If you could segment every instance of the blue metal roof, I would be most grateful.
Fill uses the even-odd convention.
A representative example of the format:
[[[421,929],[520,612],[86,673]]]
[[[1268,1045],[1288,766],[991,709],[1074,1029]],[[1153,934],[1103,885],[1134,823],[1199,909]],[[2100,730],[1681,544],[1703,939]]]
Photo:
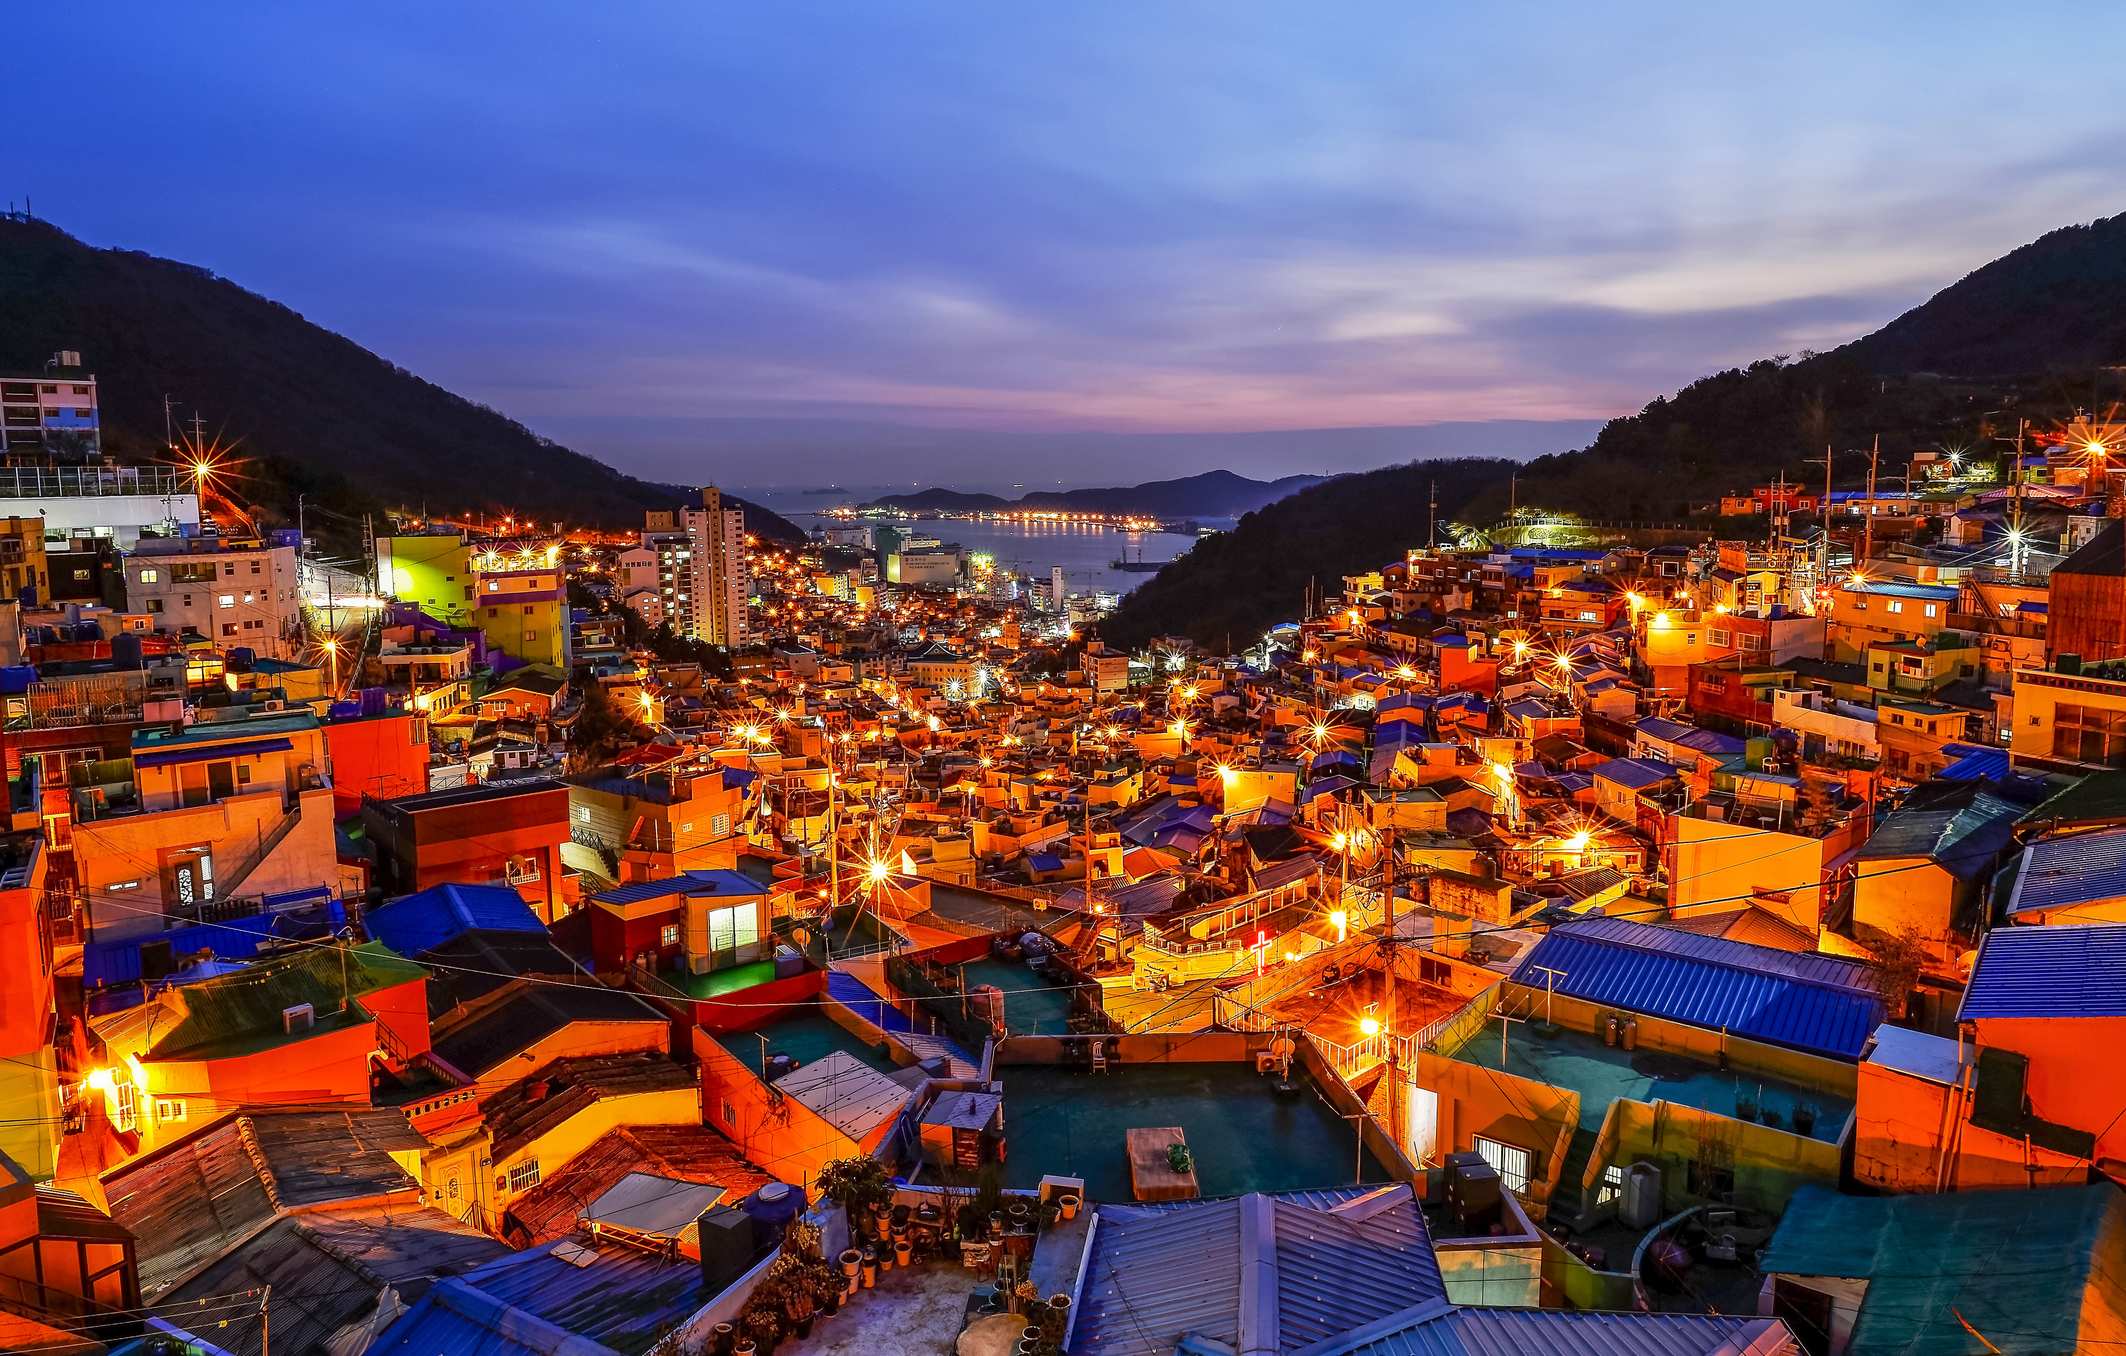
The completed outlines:
[[[2055,925],[1995,928],[1983,939],[1957,1019],[2052,1018],[2126,1017],[2126,925]]]
[[[1596,780],[1605,780],[1632,790],[1642,790],[1676,778],[1680,775],[1679,770],[1662,760],[1618,758],[1593,768],[1592,775]]]
[[[2006,908],[2009,917],[2061,910],[2098,902],[2126,898],[2126,828],[2112,829],[2038,842],[2026,847],[2014,865]]]
[[[1856,961],[1778,950],[1619,919],[1593,918],[1568,923],[1551,931],[1523,958],[1511,976],[1515,982],[1540,990],[1554,983],[1556,992],[1592,1002],[1717,1030],[1723,1028],[1745,1038],[1831,1057],[1857,1060],[1884,1011],[1866,965]]]
[[[514,888],[447,883],[407,896],[368,913],[364,922],[371,936],[402,956],[415,956],[475,930],[544,932],[544,926]]]
[[[629,884],[589,897],[596,903],[622,905],[684,894],[759,895],[767,893],[765,888],[740,872],[726,869],[690,870],[675,878]]]

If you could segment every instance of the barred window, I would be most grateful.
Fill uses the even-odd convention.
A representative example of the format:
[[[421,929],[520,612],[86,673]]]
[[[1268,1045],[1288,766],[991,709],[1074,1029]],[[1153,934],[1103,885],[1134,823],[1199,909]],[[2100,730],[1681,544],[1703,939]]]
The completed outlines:
[[[2126,711],[2110,711],[2102,708],[2062,703],[2055,707],[2052,756],[2072,761],[2114,768],[2126,768]]]

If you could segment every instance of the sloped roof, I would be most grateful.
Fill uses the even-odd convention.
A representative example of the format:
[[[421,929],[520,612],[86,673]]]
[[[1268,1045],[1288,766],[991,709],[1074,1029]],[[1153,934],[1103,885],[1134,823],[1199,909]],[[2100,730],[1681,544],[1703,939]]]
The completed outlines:
[[[112,1218],[136,1234],[143,1295],[148,1297],[212,1259],[286,1209],[304,1209],[419,1190],[419,1183],[390,1157],[391,1152],[424,1149],[428,1144],[398,1109],[359,1109],[248,1114],[232,1117],[108,1174],[104,1186]]]
[[[1616,758],[1592,768],[1589,773],[1597,780],[1604,780],[1631,790],[1643,790],[1680,776],[1679,770],[1664,761],[1653,759]]]
[[[1543,937],[1515,967],[1511,979],[1541,990],[1554,982],[1555,991],[1604,1005],[1679,1021],[1834,1058],[1857,1059],[1884,1010],[1864,963],[1825,956],[1798,954],[1619,919],[1589,918],[1561,925]]]
[[[641,1052],[615,1055],[558,1059],[493,1096],[481,1108],[486,1125],[493,1138],[492,1156],[499,1161],[604,1100],[648,1092],[686,1090],[697,1086],[697,1078],[662,1052]]]
[[[433,1051],[456,1069],[476,1078],[574,1021],[666,1023],[665,1016],[638,995],[593,984],[532,983],[434,1040]]]
[[[726,869],[696,869],[686,871],[673,878],[632,883],[590,897],[590,902],[614,905],[622,905],[688,894],[714,894],[732,896],[752,896],[768,893],[764,887],[737,871]]]
[[[473,930],[544,932],[544,926],[515,889],[499,886],[445,883],[405,897],[368,912],[363,920],[371,936],[402,956],[415,956]]]
[[[2009,868],[2010,887],[2005,906],[2009,917],[2070,908],[2089,903],[2126,897],[2126,826],[2038,841],[2027,846]]]
[[[1845,1196],[1822,1186],[1805,1186],[1794,1194],[1760,1265],[1764,1273],[1868,1280],[1848,1348],[1849,1356],[1957,1356],[1977,1349],[1957,1312],[2019,1351],[2067,1352],[2082,1349],[2081,1314],[2096,1265],[2099,1234],[2126,1229],[2126,1196],[2108,1182],[2093,1185],[1876,1197]]]
[[[631,1173],[643,1172],[687,1182],[720,1186],[735,1200],[773,1179],[746,1163],[732,1144],[706,1125],[624,1127],[608,1132],[509,1206],[510,1237],[528,1247],[570,1236],[584,1207]]]
[[[1102,1205],[1096,1221],[1071,1351],[1102,1356],[1172,1353],[1185,1335],[1197,1335],[1238,1348],[1245,1333],[1253,1342],[1288,1351],[1320,1343],[1427,1303],[1445,1309],[1445,1291],[1424,1220],[1406,1184],[1381,1188],[1266,1195],[1142,1205]]]
[[[860,1141],[906,1106],[911,1091],[844,1051],[837,1050],[776,1080],[775,1089],[805,1106],[854,1141]]]
[[[1957,1020],[2062,1017],[2126,1017],[2126,925],[2062,925],[1995,928],[1983,937]]]
[[[1856,856],[1861,861],[1927,856],[1959,879],[1968,879],[1988,868],[1997,852],[2010,842],[2023,808],[1993,794],[1985,781],[1942,782],[1938,781],[1916,786],[1899,808],[1886,815]]]
[[[2126,576],[2126,520],[2114,520],[2108,522],[2086,543],[2063,561],[2053,567],[2052,574],[2105,577]]]
[[[408,1306],[419,1300],[436,1280],[472,1269],[510,1253],[509,1246],[431,1205],[401,1205],[322,1211],[284,1217],[253,1236],[162,1299],[166,1315],[180,1326],[185,1322],[184,1303],[273,1286],[269,1318],[272,1350],[283,1352],[319,1351],[339,1329],[376,1311],[380,1290],[389,1285]],[[232,1356],[258,1356],[263,1346],[258,1323],[233,1323],[225,1330],[206,1325],[215,1343]]]
[[[2087,774],[2026,813],[2022,822],[2027,825],[2063,825],[2126,821],[2126,771],[2108,770]]]

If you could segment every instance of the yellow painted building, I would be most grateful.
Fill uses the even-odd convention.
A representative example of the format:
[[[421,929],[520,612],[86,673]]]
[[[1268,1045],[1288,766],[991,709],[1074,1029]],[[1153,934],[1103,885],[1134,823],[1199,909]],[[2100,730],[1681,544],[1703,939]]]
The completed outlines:
[[[1834,592],[1829,638],[1835,662],[1860,662],[1872,645],[1902,641],[1929,641],[1945,627],[1960,595],[1955,586],[1893,582],[1877,582],[1860,579],[1845,584]]]
[[[2020,669],[2014,674],[2012,730],[2008,744],[2017,765],[2074,772],[2126,767],[2126,678],[2099,677],[2090,672],[2049,669]]]
[[[472,550],[461,534],[381,537],[377,538],[378,569],[384,593],[402,602],[414,604],[436,620],[457,625],[465,621],[472,606],[477,582],[471,562]]]

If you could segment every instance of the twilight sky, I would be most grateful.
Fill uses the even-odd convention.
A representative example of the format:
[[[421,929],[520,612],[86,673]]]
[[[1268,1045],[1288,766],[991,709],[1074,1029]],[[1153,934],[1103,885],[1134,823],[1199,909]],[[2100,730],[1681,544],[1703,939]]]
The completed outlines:
[[[1608,417],[1724,364],[1851,339],[2044,229],[2126,209],[2126,99],[2076,58],[2126,44],[2126,5],[2087,3],[1495,3],[1084,3],[1046,6],[792,1],[34,6],[10,17],[11,64],[5,99],[16,128],[4,190],[78,236],[203,264],[443,384],[616,460],[715,418],[853,420],[996,430],[1206,432]],[[825,461],[759,473],[756,484],[843,473]]]

